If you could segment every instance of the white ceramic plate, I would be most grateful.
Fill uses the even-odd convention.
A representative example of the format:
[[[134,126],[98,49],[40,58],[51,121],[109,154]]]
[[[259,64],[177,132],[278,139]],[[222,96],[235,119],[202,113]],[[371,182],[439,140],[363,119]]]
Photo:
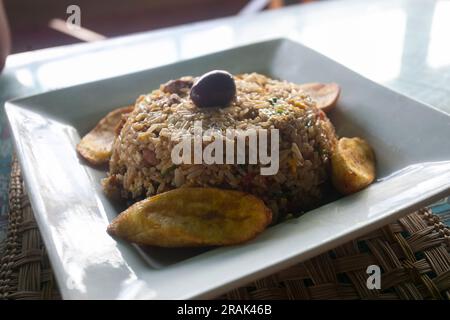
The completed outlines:
[[[6,108],[32,204],[63,297],[67,299],[159,299],[208,298],[311,257],[352,239],[448,194],[450,189],[450,116],[391,91],[360,76],[331,60],[297,43],[281,39],[246,46],[150,70],[77,86],[8,102]],[[190,74],[197,75],[212,69],[225,69],[235,73],[255,71],[295,82],[332,81],[341,84],[342,93],[338,106],[331,116],[339,134],[346,136],[361,136],[368,140],[376,150],[380,180],[365,190],[316,209],[300,217],[270,228],[254,240],[244,245],[210,250],[155,249],[137,250],[132,245],[112,239],[105,231],[107,224],[124,208],[107,199],[102,192],[99,181],[106,173],[88,166],[77,157],[75,147],[79,140],[101,117],[114,108],[131,103],[139,94],[148,92],[167,80]]]

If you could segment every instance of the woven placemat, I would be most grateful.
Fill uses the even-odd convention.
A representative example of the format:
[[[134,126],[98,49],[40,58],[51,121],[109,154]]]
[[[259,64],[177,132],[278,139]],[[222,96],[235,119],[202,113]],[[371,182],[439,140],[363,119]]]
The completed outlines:
[[[413,299],[450,299],[450,230],[428,209],[422,209],[380,229],[300,264],[240,288],[234,290],[219,298],[232,299]],[[60,299],[58,289],[23,184],[18,163],[14,159],[11,176],[9,228],[0,263],[0,298],[9,299]],[[381,289],[367,289],[367,269],[368,265],[378,265],[381,269]]]

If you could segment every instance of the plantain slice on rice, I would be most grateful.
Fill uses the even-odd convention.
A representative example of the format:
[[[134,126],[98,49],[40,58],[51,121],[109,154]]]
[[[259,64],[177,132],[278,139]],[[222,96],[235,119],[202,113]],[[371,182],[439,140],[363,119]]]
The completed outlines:
[[[337,146],[331,157],[331,176],[334,187],[342,194],[351,194],[363,189],[369,185],[374,181],[376,175],[375,164],[375,155],[370,145],[363,139],[356,137],[354,138],[341,138],[338,142]]]
[[[109,113],[103,118],[99,122],[89,133],[85,135],[77,146],[77,150],[80,155],[92,165],[100,165],[105,164],[109,161],[112,151],[112,147],[117,131],[117,127],[121,124],[123,120],[134,108],[134,106],[127,106],[116,109]]]
[[[165,247],[185,247],[234,245],[248,241],[264,230],[272,221],[272,213],[259,198],[243,192],[210,188],[192,188],[188,187],[172,190],[146,199],[136,203],[123,212],[111,222],[107,229],[109,234],[137,244]]]
[[[300,85],[300,88],[312,98],[316,102],[316,106],[321,109],[325,112],[328,112],[334,108],[340,95],[340,88],[338,84],[334,83],[306,83]]]

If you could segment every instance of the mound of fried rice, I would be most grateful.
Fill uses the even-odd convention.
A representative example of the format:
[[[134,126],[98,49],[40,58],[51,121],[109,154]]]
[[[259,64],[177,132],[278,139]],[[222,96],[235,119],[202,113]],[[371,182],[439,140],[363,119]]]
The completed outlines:
[[[275,80],[257,73],[234,75],[237,91],[236,99],[226,108],[212,108],[204,109],[196,107],[189,97],[189,92],[195,80],[192,76],[170,81],[149,94],[140,96],[133,111],[119,129],[114,145],[107,178],[103,180],[104,190],[111,195],[117,195],[129,199],[138,199],[177,188],[192,186],[218,187],[245,191],[262,198],[272,210],[275,216],[291,213],[296,214],[321,204],[329,185],[329,166],[330,158],[337,141],[333,126],[327,117],[297,85],[289,82]],[[227,128],[248,129],[268,129],[275,128],[279,130],[279,172],[274,175],[260,175],[260,164],[186,164],[174,165],[171,159],[171,151],[176,143],[171,137],[174,132],[180,129],[191,130],[196,120],[202,120],[203,130],[214,128],[224,133]],[[211,142],[203,141],[204,146]]]

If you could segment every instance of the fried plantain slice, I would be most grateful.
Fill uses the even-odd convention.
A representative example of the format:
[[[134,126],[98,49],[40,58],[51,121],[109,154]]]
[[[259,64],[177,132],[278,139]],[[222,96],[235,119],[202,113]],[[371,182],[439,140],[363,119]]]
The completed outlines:
[[[272,213],[259,198],[243,192],[210,188],[179,188],[146,199],[136,203],[123,212],[111,222],[107,229],[109,234],[137,244],[165,247],[184,247],[233,245],[245,242],[253,238],[267,227],[271,223]]]
[[[318,108],[323,110],[324,112],[328,112],[334,108],[339,97],[340,93],[340,88],[338,84],[334,83],[306,83],[300,85],[300,88],[306,93],[315,101]]]
[[[91,164],[94,165],[100,165],[105,164],[109,161],[112,151],[112,146],[116,133],[118,127],[123,120],[123,117],[129,114],[134,108],[134,106],[127,106],[116,109],[109,113],[103,118],[99,122],[89,133],[85,135],[77,146],[77,150],[81,156]]]
[[[331,157],[332,179],[333,184],[336,189],[343,194],[349,194],[354,193],[368,186],[374,181],[376,173],[375,164],[375,155],[370,145],[365,140],[355,137],[357,138],[341,138],[338,142],[337,146]]]

